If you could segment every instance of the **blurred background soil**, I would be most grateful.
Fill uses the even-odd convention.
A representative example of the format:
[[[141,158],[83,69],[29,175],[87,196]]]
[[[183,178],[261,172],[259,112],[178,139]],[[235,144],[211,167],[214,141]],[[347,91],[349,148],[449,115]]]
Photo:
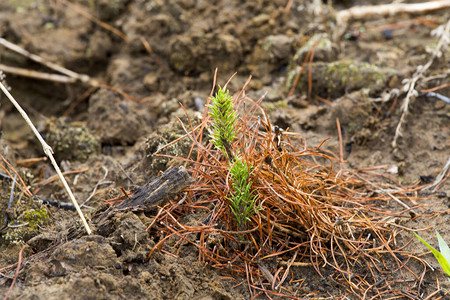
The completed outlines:
[[[387,90],[402,89],[402,80],[411,77],[419,65],[425,65],[438,39],[429,33],[449,20],[450,10],[424,14],[377,18],[351,22],[339,41],[333,41],[335,26],[334,12],[357,5],[381,4],[379,1],[333,1],[332,6],[318,1],[294,1],[287,11],[288,0],[257,0],[253,1],[219,0],[212,1],[176,0],[86,0],[64,1],[3,0],[0,4],[0,36],[46,59],[79,73],[88,74],[104,86],[94,87],[84,84],[67,84],[28,78],[7,74],[6,80],[13,94],[23,106],[54,150],[64,171],[73,171],[67,178],[87,217],[103,205],[103,200],[121,196],[121,186],[130,191],[178,162],[168,159],[156,159],[150,154],[185,133],[176,118],[186,121],[183,105],[194,122],[200,122],[206,101],[213,85],[214,69],[218,69],[217,83],[223,86],[233,73],[238,72],[228,87],[232,93],[237,93],[251,74],[252,79],[245,91],[254,101],[266,94],[263,104],[273,123],[292,132],[299,132],[309,146],[314,147],[331,136],[324,149],[340,154],[336,118],[340,121],[343,138],[345,166],[353,168],[381,166],[378,171],[403,184],[432,182],[444,167],[449,155],[450,105],[434,98],[418,97],[411,105],[396,152],[391,145],[400,116],[404,94],[382,101]],[[17,196],[11,209],[6,209],[12,181],[1,177],[0,221],[9,220],[0,233],[0,295],[6,294],[16,270],[9,266],[17,262],[20,250],[25,243],[23,266],[9,299],[249,299],[251,295],[242,280],[230,279],[232,274],[219,272],[199,261],[195,247],[187,247],[176,257],[166,252],[155,253],[148,263],[143,262],[159,238],[145,231],[155,215],[125,213],[114,216],[107,229],[96,228],[96,235],[84,237],[75,212],[44,205],[35,200]],[[27,166],[19,163],[22,159],[43,157],[42,149],[23,120],[3,95],[0,108],[1,153],[17,170],[36,196],[69,202],[58,180],[50,180],[56,174],[46,161]],[[402,225],[416,228],[430,227],[438,230],[446,241],[450,241],[449,223],[450,187],[446,181],[437,192],[418,199],[426,205],[421,212],[425,215]],[[320,277],[312,268],[298,267],[291,281],[304,278],[302,285],[286,283],[286,291],[299,290],[298,298],[308,294],[318,297],[343,297],[349,293],[344,288]],[[419,82],[418,91],[449,83],[449,48],[427,71],[427,79]],[[50,70],[0,46],[0,63],[45,72]],[[442,272],[429,270],[422,286],[424,296],[436,290],[436,276],[447,290],[448,285]],[[313,46],[315,50],[310,77],[306,69],[291,96],[287,97],[299,68]],[[167,154],[184,157],[190,150],[190,141],[184,140],[167,149]],[[433,230],[421,232],[422,237],[436,246]],[[414,239],[408,247],[424,254],[425,248]],[[100,25],[106,24],[122,32],[120,36]],[[449,86],[438,91],[449,98]],[[439,268],[433,257],[428,255],[430,264]],[[399,239],[406,244],[413,237],[405,236]],[[420,273],[425,266],[411,265]],[[87,18],[86,13],[98,21]]]

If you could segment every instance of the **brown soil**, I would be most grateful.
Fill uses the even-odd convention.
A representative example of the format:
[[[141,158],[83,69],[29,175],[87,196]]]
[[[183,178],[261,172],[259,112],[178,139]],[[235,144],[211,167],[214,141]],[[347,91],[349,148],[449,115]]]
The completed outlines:
[[[322,6],[322,14],[314,15],[312,1],[295,1],[289,12],[285,12],[286,0],[256,1],[219,0],[202,1],[77,0],[66,6],[65,1],[6,0],[0,3],[0,36],[42,57],[77,72],[86,74],[115,89],[94,88],[81,84],[65,84],[8,75],[6,80],[12,92],[48,140],[65,171],[80,171],[66,176],[88,219],[105,208],[104,200],[122,196],[121,187],[131,191],[178,162],[167,158],[160,159],[151,156],[158,148],[179,137],[183,131],[176,118],[187,121],[180,103],[185,107],[193,122],[199,122],[212,85],[214,69],[218,68],[217,84],[223,85],[233,73],[238,72],[227,88],[237,93],[249,76],[253,76],[246,92],[255,100],[267,92],[264,104],[274,124],[300,133],[310,146],[318,146],[324,138],[332,137],[324,149],[339,154],[336,118],[340,120],[343,136],[345,166],[353,168],[380,166],[379,172],[403,184],[431,183],[444,167],[449,155],[450,106],[434,98],[419,97],[412,102],[397,152],[391,146],[405,94],[381,102],[372,100],[382,96],[384,91],[402,87],[402,79],[411,77],[419,65],[424,65],[430,57],[428,49],[436,46],[436,37],[429,35],[432,29],[447,22],[450,10],[418,16],[407,15],[352,23],[339,43],[331,41],[334,25],[331,7]],[[5,295],[14,277],[20,250],[25,244],[20,272],[8,299],[249,299],[251,295],[245,279],[223,271],[219,272],[199,259],[198,248],[187,246],[175,255],[171,254],[176,241],[168,242],[162,252],[155,252],[147,263],[147,256],[161,237],[155,232],[145,231],[158,211],[117,213],[108,219],[107,226],[97,227],[92,219],[94,234],[87,237],[74,212],[41,203],[34,198],[18,195],[7,210],[12,181],[1,176],[0,210],[0,295]],[[70,202],[58,180],[48,181],[55,173],[45,160],[26,168],[16,163],[22,159],[43,156],[41,148],[16,110],[2,97],[0,115],[2,133],[0,152],[17,170],[35,195],[63,202]],[[447,180],[435,193],[420,194],[412,205],[422,204],[419,217],[401,224],[410,228],[430,228],[419,234],[433,245],[437,245],[433,229],[438,230],[446,241],[450,241],[449,222],[450,186]],[[323,278],[311,267],[293,267],[293,272],[286,282],[284,292],[295,297],[354,297],[345,286],[338,285],[329,278],[330,270],[323,270]],[[409,286],[408,279],[397,274],[388,274],[384,280],[398,279],[397,289],[416,293],[417,298],[404,294],[405,299],[423,299],[440,288],[434,299],[441,297],[450,286],[434,257],[427,253],[428,266],[412,263],[408,266],[417,275],[427,268],[420,286]],[[419,81],[418,91],[449,83],[448,70],[450,53],[448,48],[425,75],[430,79]],[[308,102],[308,65],[291,98],[287,98],[297,70],[313,45],[312,38],[319,40],[311,71],[311,94]],[[50,70],[4,48],[0,48],[0,63],[45,72]],[[411,251],[422,254],[427,250],[407,231],[403,231],[397,239]],[[124,33],[127,41],[81,15],[79,8]],[[167,149],[167,154],[184,157],[190,150],[190,141],[183,140]],[[339,10],[361,3],[361,1],[336,1],[334,9]],[[449,98],[449,86],[436,91]],[[185,216],[185,222],[198,222],[199,217]],[[17,186],[15,194],[22,195]],[[294,282],[302,279],[302,286]]]

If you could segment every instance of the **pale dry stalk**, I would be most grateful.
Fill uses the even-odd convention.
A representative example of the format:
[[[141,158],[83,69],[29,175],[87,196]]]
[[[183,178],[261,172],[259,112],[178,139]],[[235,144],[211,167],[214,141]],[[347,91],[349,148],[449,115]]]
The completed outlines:
[[[0,45],[6,48],[30,59],[64,75],[44,73],[27,69],[9,66],[0,63],[0,71],[17,75],[22,76],[52,81],[56,82],[71,83],[81,82],[82,83],[86,83],[94,87],[98,87],[100,83],[96,80],[85,74],[80,74],[65,68],[47,60],[22,48],[17,45],[12,43],[5,39],[0,37]]]
[[[409,111],[409,105],[412,100],[416,97],[417,93],[415,88],[418,80],[423,78],[424,73],[428,70],[434,61],[436,57],[442,56],[441,49],[449,44],[450,24],[450,20],[448,20],[444,30],[441,35],[438,43],[436,47],[433,52],[431,57],[425,65],[418,67],[412,78],[409,80],[407,94],[403,102],[402,107],[402,114],[399,122],[396,128],[394,138],[392,144],[394,151],[397,151],[397,145],[398,138],[402,135],[401,130],[402,126],[406,120],[406,117]]]
[[[76,78],[72,78],[67,76],[56,74],[45,73],[27,69],[9,66],[2,64],[0,64],[0,70],[6,73],[27,77],[39,79],[52,81],[54,82],[71,83],[75,83],[78,81]]]
[[[90,235],[92,231],[91,230],[77,202],[71,190],[60,169],[56,161],[53,156],[53,151],[51,147],[47,144],[38,131],[26,113],[21,107],[0,80],[0,88],[7,97],[16,108],[25,120],[36,136],[41,144],[43,148],[44,153],[49,157],[51,162],[54,167],[64,186],[71,200],[77,211],[88,234]],[[4,76],[0,71],[0,79]]]
[[[87,75],[77,73],[60,66],[54,63],[47,61],[41,57],[37,55],[33,54],[26,50],[0,37],[0,45],[5,47],[34,61],[46,66],[49,68],[61,73],[67,76],[78,80],[82,82],[88,82],[91,78]]]
[[[450,7],[450,0],[440,0],[438,1],[429,1],[421,3],[413,3],[409,4],[405,3],[394,3],[370,6],[356,6],[345,10],[339,11],[336,15],[336,19],[337,27],[334,36],[334,40],[337,41],[341,38],[351,20],[357,20],[364,19],[371,16],[392,16],[403,13],[412,13],[417,14],[424,13],[435,10],[445,9]]]

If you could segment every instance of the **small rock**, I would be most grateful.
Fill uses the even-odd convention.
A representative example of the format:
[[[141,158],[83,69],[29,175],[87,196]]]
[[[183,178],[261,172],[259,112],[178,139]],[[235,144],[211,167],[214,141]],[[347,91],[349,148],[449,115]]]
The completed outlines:
[[[294,39],[293,37],[289,37],[285,35],[271,35],[264,39],[262,46],[263,49],[268,52],[270,58],[276,62],[287,62],[290,56]]]
[[[386,88],[392,76],[396,74],[395,70],[388,68],[383,68],[367,63],[344,61],[336,61],[331,63],[319,62],[314,62],[311,67],[312,95],[318,95],[325,98],[337,98],[347,93],[358,90],[365,89],[369,95],[374,94]],[[307,73],[304,71],[297,85],[296,90],[302,92],[308,90],[309,80]],[[288,73],[285,84],[286,91],[291,88],[298,73],[298,67],[291,69]],[[310,66],[308,63],[305,68],[308,70]]]
[[[144,86],[150,91],[157,91],[158,89],[158,77],[153,73],[149,73],[144,77],[143,82]]]
[[[91,133],[87,126],[83,124],[77,124],[68,122],[65,118],[60,118],[58,119],[51,119],[44,124],[43,134],[45,134],[45,138],[47,142],[53,149],[55,153],[55,158],[59,161],[66,160],[79,161],[84,162],[92,155],[100,152],[100,139]]]
[[[338,49],[336,45],[331,41],[327,34],[316,34],[307,41],[296,53],[292,61],[297,65],[302,64],[308,52],[312,50],[315,44],[316,46],[314,52],[314,61],[317,62],[317,61],[330,62],[336,60],[338,55]]]
[[[29,245],[37,252],[39,252],[48,248],[56,239],[56,234],[50,233],[46,233],[44,232],[30,239],[27,243]]]
[[[66,243],[58,247],[52,255],[52,258],[68,266],[102,267],[114,269],[114,266],[119,262],[116,253],[103,236],[90,235],[92,236],[86,236]]]

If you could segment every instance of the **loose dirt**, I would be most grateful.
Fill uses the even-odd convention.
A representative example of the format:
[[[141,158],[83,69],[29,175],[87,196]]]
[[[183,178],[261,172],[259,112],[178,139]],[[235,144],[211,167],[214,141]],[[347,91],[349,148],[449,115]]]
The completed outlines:
[[[178,118],[187,125],[186,109],[194,126],[202,121],[204,106],[212,88],[215,68],[219,69],[216,82],[222,87],[233,73],[238,72],[228,87],[233,94],[239,92],[248,77],[253,76],[245,92],[255,101],[266,94],[263,104],[273,123],[300,135],[313,148],[330,136],[323,149],[339,155],[339,143],[336,119],[340,121],[345,167],[358,169],[379,166],[377,172],[402,185],[431,183],[440,174],[449,156],[450,106],[437,98],[419,97],[412,101],[396,152],[391,145],[401,113],[403,79],[411,78],[417,67],[426,63],[438,39],[430,31],[447,22],[450,11],[372,19],[352,22],[339,41],[333,41],[335,11],[361,4],[375,4],[364,1],[335,1],[333,8],[316,1],[293,1],[292,7],[286,12],[287,0],[255,1],[220,0],[210,1],[181,0],[177,1],[103,0],[49,1],[8,0],[0,2],[0,36],[48,60],[80,73],[87,74],[102,84],[99,88],[81,84],[65,84],[7,74],[6,80],[13,94],[23,106],[53,148],[71,186],[94,230],[93,236],[86,236],[75,212],[49,205],[23,194],[17,186],[10,207],[11,180],[2,175],[0,199],[0,294],[5,296],[14,278],[18,277],[8,299],[250,299],[255,291],[247,287],[247,280],[224,270],[218,271],[200,259],[197,248],[189,245],[178,249],[177,240],[170,240],[146,262],[147,257],[161,237],[158,232],[146,230],[158,212],[128,211],[110,215],[100,223],[96,216],[109,208],[105,201],[122,196],[121,188],[131,192],[171,166],[181,164],[175,159],[153,157],[154,151],[185,134]],[[11,163],[33,193],[41,198],[70,202],[48,161],[42,160],[28,165],[20,160],[43,157],[42,150],[23,120],[3,96],[0,111],[2,166]],[[420,205],[419,216],[400,225],[422,230],[419,235],[436,246],[434,228],[449,242],[450,184],[444,180],[435,193],[417,194],[410,206]],[[333,282],[330,269],[322,270],[322,277],[311,267],[293,267],[281,291],[295,298],[357,299],[348,288]],[[427,266],[413,263],[407,266],[416,274],[425,274],[420,286],[409,286],[408,278],[389,273],[378,284],[398,279],[396,286],[404,299],[424,299],[438,290],[433,299],[448,297],[449,284],[433,256],[426,253]],[[438,93],[450,98],[449,78],[450,52],[446,49],[419,83],[418,91],[446,84]],[[50,73],[46,68],[4,48],[0,48],[0,63]],[[409,250],[423,256],[427,249],[406,230],[396,239]],[[185,157],[189,152],[192,141],[185,139],[165,149],[167,155]],[[316,52],[296,84],[295,78],[310,49]],[[182,220],[187,224],[198,222],[201,216],[189,215]],[[15,274],[20,251],[24,245],[20,273]],[[394,89],[401,90],[398,96],[382,97]],[[367,296],[377,294],[376,283]],[[269,271],[274,275],[278,267],[275,263]],[[107,28],[121,30],[122,37]],[[287,96],[294,85],[292,97]]]

